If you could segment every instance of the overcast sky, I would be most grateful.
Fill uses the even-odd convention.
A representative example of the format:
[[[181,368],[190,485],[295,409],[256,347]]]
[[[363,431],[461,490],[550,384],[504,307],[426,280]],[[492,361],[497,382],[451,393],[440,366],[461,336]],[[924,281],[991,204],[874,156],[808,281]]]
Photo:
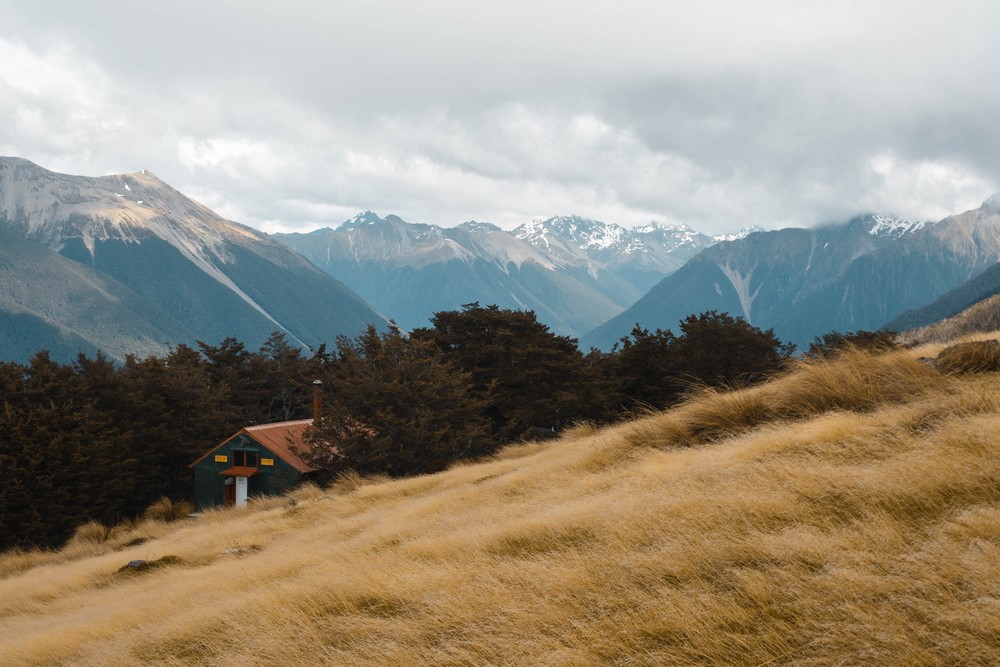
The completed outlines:
[[[0,0],[0,154],[24,157],[55,171],[94,176],[145,169],[228,217],[268,231],[306,230],[339,223],[363,209],[449,226],[474,218],[509,228],[535,218],[571,213],[632,226],[650,220],[684,223],[709,233],[838,221],[865,210],[929,220],[974,207],[1000,187],[1000,1],[709,2],[389,0],[341,1],[174,0],[163,2]]]

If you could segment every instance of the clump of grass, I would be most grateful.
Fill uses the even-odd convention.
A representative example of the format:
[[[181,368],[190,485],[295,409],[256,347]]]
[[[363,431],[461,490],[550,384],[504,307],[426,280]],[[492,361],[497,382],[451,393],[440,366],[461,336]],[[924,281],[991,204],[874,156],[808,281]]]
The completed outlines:
[[[525,559],[569,549],[579,549],[595,539],[594,531],[582,526],[561,526],[557,528],[536,522],[525,525],[516,526],[499,537],[487,549],[488,553],[497,556]]]
[[[546,447],[546,443],[537,441],[517,443],[504,447],[492,455],[492,458],[496,460],[510,460],[522,458],[530,456],[542,450]]]
[[[953,374],[991,372],[1000,371],[1000,341],[994,340],[986,340],[961,343],[950,346],[941,351],[936,360],[935,365],[944,372]]]
[[[331,485],[330,490],[334,493],[340,495],[345,495],[350,493],[364,485],[364,480],[360,474],[353,470],[348,470],[338,474]]]
[[[692,444],[712,441],[748,430],[774,418],[774,415],[763,392],[747,389],[727,391],[713,388],[707,388],[692,396],[679,412],[684,427],[678,431],[679,436]]]
[[[586,450],[579,463],[583,470],[592,473],[596,473],[624,463],[628,461],[633,451],[628,442],[622,439],[592,438],[583,445]]]
[[[306,482],[296,487],[288,496],[297,501],[305,501],[316,500],[323,497],[327,493],[320,486],[312,482]]]
[[[95,520],[91,520],[77,527],[74,532],[67,545],[99,544],[108,540],[112,529]]]
[[[600,428],[593,423],[588,421],[582,421],[574,423],[562,431],[559,436],[561,440],[577,440],[593,436],[599,432]]]
[[[153,521],[161,521],[167,523],[187,518],[194,511],[194,507],[190,502],[182,500],[176,502],[165,496],[163,496],[147,508],[143,514],[143,518]]]

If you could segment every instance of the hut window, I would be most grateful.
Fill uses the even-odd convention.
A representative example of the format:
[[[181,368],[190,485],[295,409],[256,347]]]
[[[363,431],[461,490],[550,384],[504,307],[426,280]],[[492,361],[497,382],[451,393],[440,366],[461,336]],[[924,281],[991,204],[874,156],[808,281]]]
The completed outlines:
[[[256,451],[244,450],[233,450],[233,457],[234,455],[233,465],[243,467],[258,467],[258,454]]]

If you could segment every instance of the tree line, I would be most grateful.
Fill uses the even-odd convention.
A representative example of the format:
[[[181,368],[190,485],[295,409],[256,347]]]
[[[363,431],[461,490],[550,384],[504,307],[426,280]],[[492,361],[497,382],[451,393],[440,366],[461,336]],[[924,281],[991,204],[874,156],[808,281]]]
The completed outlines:
[[[0,362],[0,546],[59,546],[75,527],[91,519],[110,524],[135,516],[163,495],[178,500],[192,496],[189,463],[243,426],[311,417],[312,382],[323,381],[324,417],[305,456],[328,478],[349,469],[365,474],[409,475],[439,471],[459,460],[482,457],[513,441],[554,433],[575,422],[609,423],[643,407],[667,407],[696,385],[728,386],[758,382],[782,367],[795,350],[773,335],[725,313],[709,312],[684,318],[676,333],[637,327],[610,352],[581,352],[572,338],[554,334],[531,313],[475,304],[434,314],[428,327],[405,333],[394,327],[381,331],[371,327],[355,338],[340,337],[334,346],[305,353],[276,332],[255,352],[231,337],[218,344],[177,345],[166,356],[132,357],[117,365],[100,354],[62,365],[40,350],[25,364]]]

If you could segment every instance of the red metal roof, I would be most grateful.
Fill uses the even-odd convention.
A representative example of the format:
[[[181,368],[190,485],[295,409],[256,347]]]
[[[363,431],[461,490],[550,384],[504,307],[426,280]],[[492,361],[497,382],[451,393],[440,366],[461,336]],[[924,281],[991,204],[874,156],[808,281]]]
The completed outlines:
[[[243,428],[197,459],[188,467],[193,467],[234,438],[244,434],[256,441],[301,473],[313,472],[318,469],[307,464],[292,448],[304,451],[308,450],[309,446],[305,440],[306,431],[312,426],[312,419],[300,420],[257,425]]]
[[[241,466],[235,466],[218,473],[221,475],[226,476],[249,477],[254,475],[259,472],[258,468]]]
[[[312,425],[313,419],[274,423],[247,427],[240,431],[246,433],[294,468],[302,473],[318,470],[304,462],[292,448],[296,448],[300,451],[307,451],[309,446],[305,439],[306,432]]]

